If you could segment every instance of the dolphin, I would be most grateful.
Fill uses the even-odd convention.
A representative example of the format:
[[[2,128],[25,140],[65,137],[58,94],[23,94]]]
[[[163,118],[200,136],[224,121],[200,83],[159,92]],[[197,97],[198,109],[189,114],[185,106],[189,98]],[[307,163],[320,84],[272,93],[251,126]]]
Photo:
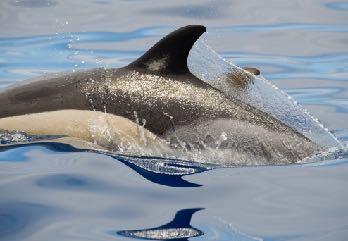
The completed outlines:
[[[174,136],[184,141],[186,140],[185,132],[181,131],[179,136],[175,134],[177,129],[182,130],[188,127],[201,125],[207,127],[206,122],[210,123],[215,120],[232,120],[238,124],[234,126],[234,133],[238,132],[238,136],[242,143],[247,142],[251,135],[250,130],[247,135],[243,137],[243,129],[235,128],[251,126],[270,132],[274,135],[280,134],[286,139],[295,140],[290,142],[282,139],[274,155],[268,158],[273,160],[280,156],[288,162],[295,162],[320,151],[322,147],[313,142],[302,134],[266,113],[239,100],[229,98],[221,91],[206,83],[192,74],[187,65],[187,57],[194,43],[207,30],[203,25],[190,25],[178,29],[163,38],[138,59],[123,68],[99,68],[69,73],[60,73],[46,76],[31,80],[5,90],[0,93],[0,118],[28,114],[69,109],[103,111],[137,122],[142,122],[145,128],[156,135],[170,139]],[[265,140],[261,142],[255,141],[251,143],[258,143],[258,149],[265,151]],[[203,133],[193,145],[200,147],[200,142],[206,138]],[[249,68],[248,70],[258,75],[258,72]],[[189,133],[188,140],[192,140],[192,133]],[[219,128],[217,131],[223,134],[224,130]],[[252,138],[258,138],[257,131]],[[260,131],[259,135],[265,132]],[[231,145],[235,147],[240,145]]]

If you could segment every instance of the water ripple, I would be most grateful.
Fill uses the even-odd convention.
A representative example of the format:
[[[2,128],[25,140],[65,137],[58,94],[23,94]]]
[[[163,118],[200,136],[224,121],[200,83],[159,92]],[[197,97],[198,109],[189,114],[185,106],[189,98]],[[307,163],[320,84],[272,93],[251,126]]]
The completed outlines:
[[[14,6],[22,7],[27,8],[36,8],[51,7],[57,5],[57,1],[53,0],[17,0],[15,1],[11,1],[10,4]]]
[[[241,65],[245,65],[245,64],[257,66],[262,69],[269,67],[276,69],[276,71],[266,74],[267,78],[271,80],[291,79],[294,78],[299,79],[308,78],[330,80],[346,81],[348,77],[348,53],[338,53],[322,54],[310,56],[285,56],[240,52],[226,51],[221,53],[226,58],[230,58]]]
[[[181,240],[252,240],[346,240],[348,228],[346,222],[348,215],[346,184],[348,163],[347,153],[342,153],[336,159],[307,164],[278,167],[218,168],[202,166],[180,160],[134,157],[89,153],[85,150],[74,149],[67,145],[45,144],[14,145],[0,148],[0,240],[125,240],[125,232],[141,237],[161,234],[161,229],[148,230],[169,221],[175,213],[179,214],[195,207],[205,207],[204,211],[197,212],[184,227],[167,227],[162,234]],[[226,51],[221,54],[242,65],[254,65],[262,70],[267,78],[291,84],[287,91],[305,104],[314,105],[318,108],[329,105],[336,108],[324,108],[322,115],[342,140],[348,141],[348,129],[344,122],[347,115],[348,65],[346,12],[348,8],[347,1],[276,1],[241,1],[237,3],[225,1],[179,1],[168,3],[161,2],[96,0],[88,1],[32,0],[1,1],[2,36],[22,35],[22,37],[0,37],[0,89],[14,82],[48,73],[74,69],[125,65],[143,53],[146,46],[176,27],[190,23],[207,24],[218,49],[240,49],[239,52]],[[188,234],[205,234],[195,238],[191,235],[175,236],[175,231],[184,231]],[[342,119],[342,126],[337,121],[336,117]],[[127,31],[112,32],[119,29]]]
[[[13,202],[15,203],[0,203],[0,240],[7,240],[15,238],[19,239],[24,237],[29,234],[30,234],[31,230],[35,230],[35,226],[44,218],[55,212],[54,209],[45,205],[30,203]]]
[[[209,1],[208,3],[196,4],[187,4],[180,6],[170,6],[157,8],[145,9],[140,12],[150,15],[172,16],[176,16],[189,18],[194,19],[208,19],[225,18],[227,15],[228,17],[227,8],[231,3],[227,1]]]
[[[276,24],[269,24],[265,25],[261,24],[253,25],[233,25],[226,27],[217,27],[210,31],[213,32],[220,32],[218,33],[225,32],[254,32],[252,33],[258,32],[281,31],[298,30],[318,32],[348,32],[348,26],[343,24],[314,24],[294,23],[280,23]]]
[[[115,43],[147,38],[161,36],[172,28],[168,26],[153,26],[151,27],[146,27],[127,32],[78,32],[58,33],[54,35],[46,35],[10,38],[0,38],[0,68],[1,85],[4,85],[12,81],[30,77],[49,72],[55,72],[70,69],[101,67],[112,65],[116,67],[127,64],[131,60],[141,55],[143,51],[102,48],[99,48],[107,43]],[[287,56],[289,57],[242,52],[234,52],[228,51],[221,54],[227,58],[233,57],[239,63],[247,62],[259,66],[269,66],[276,67],[282,71],[271,74],[269,79],[300,78],[309,78],[313,77],[326,78],[334,78],[340,80],[346,80],[346,73],[348,58],[348,53],[337,53],[323,54],[312,56]],[[346,25],[321,25],[315,24],[311,25],[299,24],[279,24],[277,25],[237,25],[229,27],[219,27],[209,30],[209,32],[219,31],[242,32],[274,31],[283,30],[328,31],[341,32],[347,32],[348,28]],[[93,44],[88,47],[82,47],[88,43]],[[92,47],[98,43],[98,48]],[[296,63],[295,67],[292,63]]]
[[[52,175],[48,175],[37,180],[36,183],[37,186],[49,189],[73,190],[80,190],[99,191],[112,190],[112,187],[109,186],[99,181],[95,180],[92,178],[86,176],[74,174],[54,174]]]
[[[326,106],[330,106],[334,107],[337,113],[348,113],[348,99],[337,99],[335,96],[345,92],[347,88],[331,87],[326,87],[324,88],[304,88],[290,89],[286,89],[286,92],[298,99],[301,103],[311,105],[317,105],[319,101],[321,105]]]
[[[332,2],[334,3],[329,3],[325,4],[325,6],[331,9],[336,10],[343,11],[347,11],[348,9],[348,3],[346,2]]]

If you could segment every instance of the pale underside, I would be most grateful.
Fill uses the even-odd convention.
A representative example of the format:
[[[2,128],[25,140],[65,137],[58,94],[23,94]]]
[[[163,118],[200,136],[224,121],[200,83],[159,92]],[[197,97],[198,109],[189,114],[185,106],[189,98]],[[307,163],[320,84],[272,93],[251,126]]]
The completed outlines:
[[[68,110],[47,112],[4,118],[0,119],[0,129],[11,131],[21,131],[29,134],[38,135],[53,135],[65,137],[71,137],[86,141],[108,150],[126,153],[145,154],[153,154],[157,155],[170,151],[166,143],[160,138],[150,132],[143,127],[127,119],[122,117],[95,111]]]

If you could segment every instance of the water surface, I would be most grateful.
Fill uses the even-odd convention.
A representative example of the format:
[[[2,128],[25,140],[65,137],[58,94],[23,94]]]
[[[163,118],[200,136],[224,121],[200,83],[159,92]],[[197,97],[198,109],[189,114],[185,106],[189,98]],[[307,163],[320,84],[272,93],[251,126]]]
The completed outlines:
[[[66,145],[42,143],[33,145],[22,145],[0,148],[0,240],[135,240],[139,238],[150,238],[188,240],[348,240],[347,169],[348,158],[335,159],[311,164],[267,167],[219,168],[212,166],[198,166],[178,160],[169,164],[160,160],[146,160],[145,165],[142,158],[117,156],[76,149]],[[315,0],[305,1],[176,1],[171,3],[160,1],[113,1],[105,0],[68,2],[59,0],[6,0],[0,2],[0,89],[19,81],[47,73],[94,67],[117,67],[127,64],[141,54],[166,33],[186,24],[205,24],[208,28],[207,43],[226,59],[240,66],[254,66],[261,69],[263,76],[292,96],[315,116],[345,144],[348,140],[348,54],[347,50],[348,14],[347,2],[341,1]],[[161,167],[158,172],[148,171]]]

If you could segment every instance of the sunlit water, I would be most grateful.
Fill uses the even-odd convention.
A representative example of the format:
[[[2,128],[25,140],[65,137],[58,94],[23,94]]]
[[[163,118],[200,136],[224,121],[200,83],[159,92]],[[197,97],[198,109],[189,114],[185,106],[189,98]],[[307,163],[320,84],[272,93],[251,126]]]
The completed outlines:
[[[75,148],[69,145],[45,142],[40,144],[7,146],[0,149],[0,240],[130,240],[134,239],[207,240],[348,240],[347,167],[347,154],[337,153],[327,160],[299,165],[237,168],[218,168],[214,165],[167,158],[116,155],[112,153]],[[167,2],[157,1],[113,1],[105,0],[68,2],[55,0],[7,0],[0,3],[0,89],[22,80],[48,73],[94,67],[117,67],[127,64],[141,54],[166,33],[185,24],[205,24],[209,29],[204,41],[226,59],[240,66],[254,66],[261,69],[263,76],[298,101],[345,145],[348,140],[348,56],[347,52],[348,6],[346,2],[316,1],[212,1],[208,2],[184,1]],[[17,134],[17,140],[38,138]]]

